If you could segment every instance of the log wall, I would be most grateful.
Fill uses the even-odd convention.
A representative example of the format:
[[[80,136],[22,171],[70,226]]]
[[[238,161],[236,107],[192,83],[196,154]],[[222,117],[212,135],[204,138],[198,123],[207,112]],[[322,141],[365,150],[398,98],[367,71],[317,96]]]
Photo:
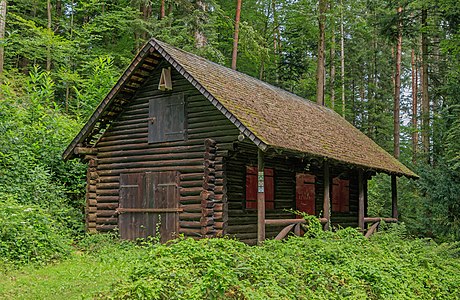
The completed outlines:
[[[176,170],[180,172],[180,207],[184,210],[179,216],[179,233],[193,237],[212,236],[222,233],[226,220],[223,212],[226,207],[224,193],[224,157],[231,148],[239,133],[236,127],[228,120],[184,78],[172,67],[172,92],[164,92],[157,89],[162,68],[168,68],[167,63],[163,61],[152,74],[149,80],[139,89],[134,97],[96,143],[97,156],[88,173],[87,207],[88,213],[87,227],[91,231],[108,231],[117,228],[118,215],[116,211],[119,199],[119,178],[122,173],[150,172]],[[186,140],[148,144],[148,133],[149,99],[168,96],[176,93],[183,93],[186,106]]]

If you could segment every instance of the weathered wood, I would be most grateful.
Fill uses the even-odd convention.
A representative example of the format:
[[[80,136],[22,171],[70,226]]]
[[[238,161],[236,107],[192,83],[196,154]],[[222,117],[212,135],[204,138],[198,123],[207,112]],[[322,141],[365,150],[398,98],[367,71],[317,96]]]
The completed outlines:
[[[359,193],[358,198],[359,203],[358,208],[358,219],[359,229],[364,230],[365,223],[364,218],[365,220],[365,210],[364,193],[364,189],[363,182],[364,178],[363,176],[363,172],[360,168],[359,170],[358,177],[358,189]]]
[[[398,219],[394,218],[389,218],[371,217],[365,217],[363,221],[365,222],[363,223],[371,223],[383,221],[388,223],[397,222],[398,222]]]
[[[323,177],[324,183],[323,206],[323,212],[324,218],[328,220],[324,227],[325,231],[330,229],[330,222],[331,218],[330,209],[330,174],[329,163],[326,159],[323,165],[324,179]]]
[[[275,240],[280,240],[286,237],[289,232],[293,229],[296,224],[291,224],[287,226],[275,237]]]
[[[398,213],[397,194],[397,179],[396,175],[391,175],[391,187],[392,205],[392,217],[396,219],[398,219]]]
[[[118,214],[127,213],[179,213],[184,211],[184,209],[182,208],[119,208],[116,210]]]
[[[264,181],[264,154],[262,150],[258,148],[257,164],[258,176],[258,184],[257,203],[257,207],[258,211],[257,212],[258,216],[257,229],[258,234],[257,238],[258,244],[261,245],[265,239],[265,204]]]
[[[82,155],[97,154],[98,153],[98,149],[97,148],[81,147],[75,147],[74,152],[74,153],[78,155]]]
[[[303,219],[266,219],[265,222],[266,225],[271,225],[282,226],[290,224],[305,224],[307,220]],[[320,223],[325,224],[329,221],[325,218],[319,218]]]
[[[380,222],[377,222],[373,224],[367,231],[365,235],[366,238],[368,238],[377,231],[377,229],[379,226]]]

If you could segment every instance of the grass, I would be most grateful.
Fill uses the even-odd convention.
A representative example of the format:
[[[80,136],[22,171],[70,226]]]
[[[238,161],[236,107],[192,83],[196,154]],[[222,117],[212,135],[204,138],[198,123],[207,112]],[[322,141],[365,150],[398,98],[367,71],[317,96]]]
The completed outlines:
[[[0,299],[79,299],[90,299],[99,294],[108,294],[112,286],[128,276],[134,261],[138,260],[144,249],[124,243],[108,245],[107,241],[98,246],[98,249],[87,249],[83,251],[77,249],[65,260],[43,266],[35,265],[28,265],[13,269],[0,271]]]

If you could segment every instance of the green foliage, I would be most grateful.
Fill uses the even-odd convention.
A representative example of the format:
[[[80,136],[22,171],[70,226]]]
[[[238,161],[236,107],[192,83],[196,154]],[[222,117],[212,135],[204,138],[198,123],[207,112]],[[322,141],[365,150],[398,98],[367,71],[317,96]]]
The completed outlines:
[[[31,263],[43,263],[58,259],[67,256],[70,252],[70,247],[71,241],[66,228],[45,210],[36,205],[23,205],[8,197],[4,194],[0,192],[0,252],[1,262],[6,263],[22,264]]]
[[[349,228],[332,233],[326,233],[315,238],[304,238],[292,237],[283,241],[268,240],[262,247],[252,247],[230,239],[177,240],[168,245],[155,245],[145,250],[145,255],[136,262],[127,279],[117,284],[112,294],[100,298],[121,299],[355,299],[359,298],[380,299],[392,298],[397,299],[450,299],[459,293],[460,279],[457,272],[460,266],[458,245],[440,245],[428,240],[405,240],[400,237],[406,235],[405,228],[398,226],[391,226],[386,233],[379,233],[369,240],[356,230]]]

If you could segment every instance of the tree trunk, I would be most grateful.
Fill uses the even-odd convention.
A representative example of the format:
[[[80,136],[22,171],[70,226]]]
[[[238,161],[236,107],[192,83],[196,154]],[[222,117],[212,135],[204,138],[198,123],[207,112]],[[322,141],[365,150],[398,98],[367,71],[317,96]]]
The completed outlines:
[[[47,24],[48,34],[51,35],[52,29],[51,31],[52,21],[52,11],[51,0],[47,0],[47,14],[48,22]],[[46,70],[49,71],[51,70],[51,47],[50,42],[48,39],[47,52],[47,57],[46,66]],[[50,39],[50,37],[47,38]]]
[[[274,59],[275,67],[275,81],[278,85],[279,81],[279,73],[278,75],[279,62],[280,44],[279,27],[280,25],[278,21],[278,16],[276,6],[276,0],[272,0],[271,3],[273,15],[273,21],[274,25],[273,34]]]
[[[160,16],[159,18],[160,20],[164,18],[165,16],[165,0],[161,0],[160,7]]]
[[[238,47],[238,40],[239,30],[240,16],[241,12],[242,0],[237,0],[236,12],[235,19],[235,25],[234,32],[233,45],[232,58],[232,62],[231,66],[233,70],[236,70],[237,61]]]
[[[325,28],[327,4],[327,0],[319,0],[319,9],[318,22],[319,28],[318,47],[318,51],[317,72],[316,76],[317,88],[317,104],[324,105],[324,96],[325,74]]]
[[[417,122],[417,105],[418,83],[418,75],[416,63],[415,51],[416,50],[412,49],[411,54],[411,64],[412,72],[411,76],[412,80],[412,161],[415,165],[416,162],[417,150],[418,141]]]
[[[332,19],[331,34],[331,38],[330,59],[330,93],[331,107],[334,111],[335,105],[335,53],[335,44],[336,46],[335,39],[335,19],[336,18]],[[333,7],[332,1],[330,4],[330,11],[332,11]]]
[[[207,39],[201,27],[202,27],[202,20],[198,20],[196,23],[196,28],[194,33],[195,45],[197,49],[205,47],[207,43]],[[197,0],[196,3],[197,8],[202,11],[203,14],[207,13],[206,12],[206,7],[205,3],[201,0]]]
[[[403,8],[399,7],[397,10],[398,16],[398,34],[396,52],[396,68],[395,72],[394,109],[394,157],[398,159],[400,155],[400,103],[401,81],[401,69],[402,47],[402,14]]]
[[[428,88],[428,39],[426,31],[428,14],[426,9],[422,9],[422,39],[421,43],[422,67],[421,81],[422,91],[421,116],[422,120],[422,137],[423,151],[429,163],[430,160],[429,158],[430,142],[430,136],[429,132],[430,128],[429,122],[430,110]]]
[[[0,75],[2,75],[4,66],[4,45],[3,41],[5,34],[6,19],[6,15],[7,1],[5,0],[1,0],[0,3],[0,42],[1,40],[0,49]]]
[[[342,6],[340,7],[341,13],[340,29],[341,39],[341,76],[342,86],[341,90],[342,96],[341,94],[342,106],[342,117],[346,118],[345,117],[345,60],[344,39],[344,28],[343,7],[343,1],[341,0],[340,5]]]

